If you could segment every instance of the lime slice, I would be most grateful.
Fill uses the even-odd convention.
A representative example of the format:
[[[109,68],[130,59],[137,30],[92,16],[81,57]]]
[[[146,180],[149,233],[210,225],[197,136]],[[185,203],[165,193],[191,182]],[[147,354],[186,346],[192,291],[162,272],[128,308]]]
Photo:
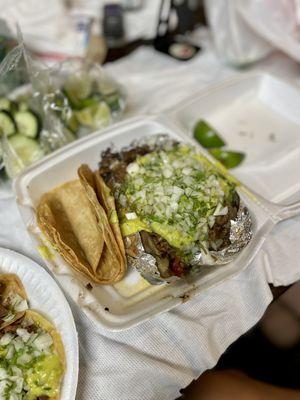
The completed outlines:
[[[222,163],[225,167],[229,169],[237,167],[244,159],[245,158],[245,154],[241,152],[229,151],[223,150],[216,148],[214,149],[210,149],[209,151],[212,156]]]
[[[102,95],[109,95],[113,94],[117,92],[117,87],[115,83],[113,81],[104,79],[97,82],[98,89]]]
[[[67,126],[72,132],[76,134],[79,127],[78,126],[79,124],[75,114],[73,112],[69,119],[68,117],[67,124]]]
[[[97,129],[102,128],[108,126],[111,122],[111,114],[110,109],[105,102],[101,102],[97,104],[83,109],[75,112],[75,114],[79,123],[92,129]]]
[[[80,106],[80,101],[89,97],[92,91],[93,81],[89,75],[85,74],[77,75],[70,76],[63,86],[63,90],[68,98],[71,104],[71,106],[76,107]]]
[[[202,120],[201,120],[196,123],[196,124],[193,131],[194,137],[204,148],[217,148],[221,147],[225,145],[225,143],[223,140],[216,131],[216,130],[209,125],[206,121]]]
[[[97,97],[93,95],[94,96],[85,99],[80,102],[80,108],[83,108],[95,105],[99,103],[100,101],[100,97],[97,96]]]

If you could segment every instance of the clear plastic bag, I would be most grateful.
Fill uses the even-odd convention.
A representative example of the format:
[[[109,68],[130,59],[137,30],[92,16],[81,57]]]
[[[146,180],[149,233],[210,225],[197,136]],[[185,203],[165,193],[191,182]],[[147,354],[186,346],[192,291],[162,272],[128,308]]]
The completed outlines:
[[[81,137],[94,131],[105,127],[109,125],[120,118],[125,108],[126,102],[126,96],[124,88],[107,74],[100,65],[89,61],[82,62],[77,60],[72,59],[58,64],[51,70],[51,80],[54,91],[49,96],[45,104],[48,109],[54,108],[58,112],[62,111],[61,118],[69,129],[73,132],[76,137]],[[67,110],[61,110],[56,100],[63,102],[69,106]],[[55,94],[59,94],[59,96],[55,101]]]
[[[300,0],[253,0],[247,2],[243,7],[239,6],[239,11],[245,21],[255,34],[259,35],[265,40],[297,61],[300,62]]]
[[[22,41],[5,58],[0,66],[0,110],[1,164],[10,178],[15,177],[19,172],[32,163],[38,160],[50,151],[58,148],[74,139],[73,135],[66,129],[61,121],[51,112],[45,112],[44,103],[44,90],[50,87],[49,73],[43,67],[32,60]],[[51,149],[48,143],[50,136],[53,143],[55,137],[55,144]]]
[[[240,14],[240,8],[244,7],[248,4],[249,0],[204,0],[205,11],[212,33],[215,46],[219,56],[225,62],[238,67],[244,67],[264,57],[272,50],[272,46],[248,26]]]
[[[109,125],[121,116],[125,107],[125,101],[126,97],[124,89],[107,75],[100,66],[93,63],[73,60],[62,62],[51,68],[46,67],[31,58],[23,43],[21,43],[9,53],[0,66],[0,127],[2,131],[1,138],[1,162],[10,178],[15,177],[22,170],[45,155],[60,148],[78,138]]]

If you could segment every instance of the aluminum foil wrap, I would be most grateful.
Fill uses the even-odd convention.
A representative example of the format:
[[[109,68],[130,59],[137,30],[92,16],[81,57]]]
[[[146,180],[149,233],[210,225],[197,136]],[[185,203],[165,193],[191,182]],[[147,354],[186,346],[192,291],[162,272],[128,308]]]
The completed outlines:
[[[250,241],[252,237],[252,225],[251,216],[247,207],[246,207],[241,200],[236,219],[230,221],[230,240],[231,244],[227,247],[219,251],[209,251],[209,254],[203,254],[200,249],[190,260],[191,272],[196,273],[199,267],[210,265],[221,265],[230,263]],[[156,259],[153,255],[146,252],[141,239],[140,233],[135,233],[125,238],[125,245],[128,257],[128,265],[134,268],[151,284],[161,284],[165,282],[170,282],[181,278],[174,276],[163,277],[158,267]]]
[[[168,283],[171,280],[178,279],[175,277],[170,277],[166,279],[162,277],[157,265],[157,262],[154,256],[146,252],[143,245],[140,234],[136,233],[125,238],[125,245],[127,256],[128,266],[135,268],[150,284],[163,284],[167,279]]]
[[[229,237],[230,245],[220,250],[211,250],[204,254],[199,245],[199,251],[193,252],[188,261],[190,268],[190,273],[197,273],[202,266],[208,266],[228,264],[235,258],[248,243],[252,236],[252,223],[249,211],[240,198],[236,218],[230,221],[230,232]],[[162,269],[161,257],[158,252],[146,251],[141,233],[135,233],[125,237],[125,244],[128,261],[128,265],[134,268],[151,284],[160,284],[180,279],[179,277],[170,274],[170,270],[167,268]],[[167,151],[172,149],[177,142],[172,138],[166,134],[159,134],[144,138],[131,143],[130,148],[147,145],[151,151],[161,150],[162,149]],[[157,260],[161,261],[159,267]]]

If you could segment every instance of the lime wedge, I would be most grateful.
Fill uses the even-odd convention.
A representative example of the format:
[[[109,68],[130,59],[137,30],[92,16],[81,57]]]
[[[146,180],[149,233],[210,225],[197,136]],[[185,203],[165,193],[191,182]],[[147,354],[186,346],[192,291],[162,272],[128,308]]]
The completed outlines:
[[[73,75],[68,78],[63,87],[63,90],[68,98],[70,102],[71,106],[76,107],[80,106],[80,101],[89,97],[92,91],[93,81],[89,75],[85,74],[78,75]]]
[[[209,150],[210,154],[219,161],[227,168],[229,169],[237,167],[244,159],[245,158],[245,154],[241,152],[229,151],[223,150],[216,148]]]
[[[217,148],[221,147],[225,145],[225,143],[223,140],[216,131],[216,130],[209,125],[206,121],[202,120],[201,120],[196,123],[196,124],[193,131],[194,137],[204,148]]]
[[[72,132],[76,134],[78,129],[78,126],[79,124],[75,114],[73,112],[72,114],[69,119],[68,118],[66,125],[67,123],[67,126]]]
[[[97,129],[102,128],[108,126],[111,122],[111,114],[110,109],[105,102],[100,102],[98,104],[83,108],[83,109],[75,112],[76,117],[78,121],[81,125],[86,126],[92,129]]]

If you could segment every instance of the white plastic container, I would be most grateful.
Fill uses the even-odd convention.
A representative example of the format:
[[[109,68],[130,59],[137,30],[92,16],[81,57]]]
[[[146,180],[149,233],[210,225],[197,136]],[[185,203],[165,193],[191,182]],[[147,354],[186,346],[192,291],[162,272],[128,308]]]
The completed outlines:
[[[112,286],[96,285],[91,291],[86,288],[87,281],[72,270],[49,246],[43,239],[36,222],[34,209],[43,193],[67,181],[77,177],[76,172],[81,163],[87,163],[96,170],[100,157],[100,153],[113,143],[117,150],[127,145],[136,139],[159,133],[167,133],[175,139],[187,142],[192,141],[174,124],[169,120],[162,117],[139,117],[125,121],[105,130],[100,135],[96,133],[69,145],[27,169],[17,179],[14,186],[21,214],[29,232],[43,255],[46,263],[65,290],[91,319],[110,330],[123,330],[149,319],[158,314],[168,310],[224,280],[229,279],[248,265],[260,248],[266,236],[276,223],[284,219],[300,213],[300,204],[285,208],[271,203],[256,195],[243,186],[239,187],[239,192],[252,214],[254,235],[250,243],[233,262],[224,266],[202,267],[197,277],[185,279],[169,284],[152,286],[143,279],[138,272],[130,269],[122,281]]]
[[[71,400],[75,399],[78,375],[78,342],[76,329],[71,310],[62,292],[52,277],[40,266],[28,258],[22,255],[7,249],[0,248],[0,273],[16,274],[19,277],[23,284],[29,299],[29,307],[39,312],[54,324],[61,336],[64,346],[66,358],[66,370],[62,385],[60,400]]]
[[[201,90],[166,112],[167,116],[175,122],[188,136],[192,137],[195,124],[199,119],[204,119],[219,131],[229,149],[245,152],[246,158],[240,166],[231,172],[249,186],[254,188],[270,200],[284,201],[294,195],[299,199],[300,187],[300,92],[298,88],[274,76],[264,73],[252,73],[230,78]]]

